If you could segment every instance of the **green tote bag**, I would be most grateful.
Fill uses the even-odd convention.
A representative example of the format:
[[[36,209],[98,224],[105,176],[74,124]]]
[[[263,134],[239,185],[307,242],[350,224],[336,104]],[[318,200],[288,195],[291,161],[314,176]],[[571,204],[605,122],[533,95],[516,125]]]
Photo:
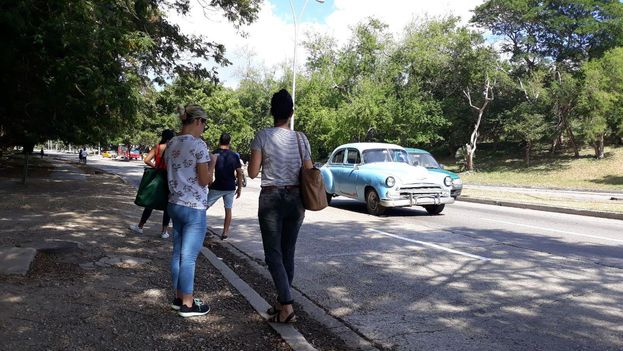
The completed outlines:
[[[144,168],[144,172],[134,203],[138,206],[160,210],[164,210],[167,205],[169,192],[168,187],[166,170],[153,168]]]

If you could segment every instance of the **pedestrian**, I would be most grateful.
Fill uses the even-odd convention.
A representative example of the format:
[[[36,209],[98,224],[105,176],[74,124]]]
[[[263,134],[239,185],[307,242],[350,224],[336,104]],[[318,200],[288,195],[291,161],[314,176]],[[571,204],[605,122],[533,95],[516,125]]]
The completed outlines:
[[[161,139],[159,143],[152,148],[144,159],[144,162],[147,166],[152,168],[166,170],[166,163],[163,156],[168,142],[170,140],[175,136],[175,132],[170,129],[164,129],[161,134]],[[132,224],[129,229],[138,234],[143,234],[143,227],[151,215],[154,208],[145,207],[140,220],[138,224]],[[161,239],[167,239],[170,235],[168,231],[168,227],[170,222],[170,219],[166,207],[163,211]]]
[[[43,158],[44,156],[44,150],[45,149],[41,148],[40,153],[40,157]]]
[[[297,138],[297,132],[289,129],[288,125],[293,113],[293,101],[291,95],[283,89],[273,95],[271,101],[271,114],[274,120],[274,127],[261,130],[255,136],[251,144],[251,155],[248,167],[248,174],[251,179],[255,178],[262,168],[258,215],[266,263],[270,272],[277,291],[277,303],[267,311],[272,322],[285,323],[296,321],[291,290],[294,273],[294,260],[295,248],[299,230],[304,220],[305,212],[299,190],[299,173],[302,165],[298,147],[310,150],[309,142],[304,134],[300,133],[300,142]],[[308,151],[304,156],[303,167],[312,169],[313,165]]]
[[[238,154],[230,150],[231,135],[227,133],[222,133],[219,139],[219,147],[212,153],[218,156],[215,166],[215,181],[210,185],[208,195],[208,209],[219,199],[223,198],[225,213],[223,228],[220,238],[223,240],[227,238],[229,234],[229,229],[232,219],[232,211],[234,195],[236,199],[240,197],[242,188],[242,172],[240,159]],[[208,235],[207,229],[205,234]]]
[[[199,299],[193,299],[193,291],[195,271],[195,263],[205,237],[207,200],[207,185],[211,184],[216,156],[209,153],[206,143],[200,137],[206,128],[207,114],[199,105],[189,104],[185,108],[179,107],[179,117],[182,122],[182,128],[180,134],[169,141],[165,155],[169,188],[170,192],[167,210],[173,222],[173,248],[171,265],[172,285],[175,292],[175,297],[171,306],[181,317],[187,317],[203,315],[209,312],[210,307]]]

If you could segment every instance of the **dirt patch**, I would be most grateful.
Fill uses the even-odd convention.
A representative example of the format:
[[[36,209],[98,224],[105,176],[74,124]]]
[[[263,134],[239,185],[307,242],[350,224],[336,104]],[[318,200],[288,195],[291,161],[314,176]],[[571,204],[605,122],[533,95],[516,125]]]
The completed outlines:
[[[5,178],[14,178],[18,179],[22,177],[24,168],[24,154],[10,154],[0,158],[0,177]],[[48,162],[46,158],[40,158],[40,156],[31,155],[28,160],[28,177],[39,178],[46,177],[50,175],[54,168],[52,164]]]

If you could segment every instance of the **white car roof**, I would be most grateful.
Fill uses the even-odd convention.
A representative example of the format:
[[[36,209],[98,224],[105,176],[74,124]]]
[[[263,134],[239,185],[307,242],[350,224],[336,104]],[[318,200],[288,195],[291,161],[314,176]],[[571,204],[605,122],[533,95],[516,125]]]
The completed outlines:
[[[334,150],[334,151],[338,149],[345,148],[355,148],[361,151],[364,151],[370,149],[388,148],[393,149],[400,149],[404,150],[405,149],[401,146],[395,144],[383,143],[365,142],[361,142],[363,143],[353,143],[345,144],[341,145]]]

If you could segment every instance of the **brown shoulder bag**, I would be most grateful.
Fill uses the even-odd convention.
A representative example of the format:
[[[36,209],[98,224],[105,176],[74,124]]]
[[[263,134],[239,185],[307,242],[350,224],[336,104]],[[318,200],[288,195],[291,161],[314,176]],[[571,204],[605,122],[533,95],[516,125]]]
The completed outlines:
[[[321,172],[318,168],[314,167],[307,170],[304,166],[304,162],[303,151],[301,147],[301,137],[297,131],[297,140],[301,161],[301,167],[299,177],[300,187],[300,191],[304,207],[306,210],[317,211],[324,209],[328,206],[326,194]]]

